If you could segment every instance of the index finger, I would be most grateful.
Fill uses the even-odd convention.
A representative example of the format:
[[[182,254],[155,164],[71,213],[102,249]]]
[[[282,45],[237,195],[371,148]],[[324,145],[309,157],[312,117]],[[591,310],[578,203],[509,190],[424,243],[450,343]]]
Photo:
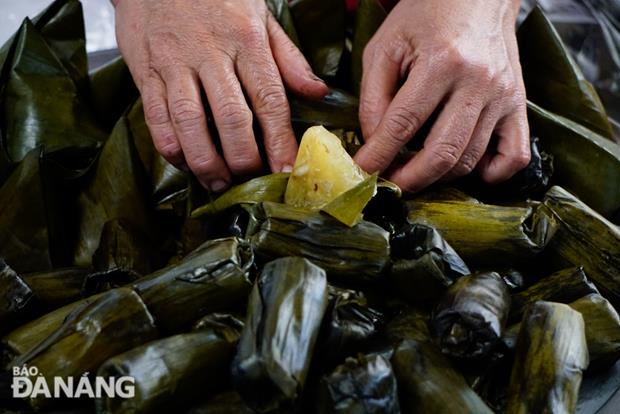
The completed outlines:
[[[414,66],[406,81],[389,106],[378,127],[356,154],[355,161],[366,171],[372,173],[385,171],[401,149],[415,134],[431,115],[447,93],[450,86],[449,76],[439,76],[438,71],[432,70],[431,65],[421,63]]]

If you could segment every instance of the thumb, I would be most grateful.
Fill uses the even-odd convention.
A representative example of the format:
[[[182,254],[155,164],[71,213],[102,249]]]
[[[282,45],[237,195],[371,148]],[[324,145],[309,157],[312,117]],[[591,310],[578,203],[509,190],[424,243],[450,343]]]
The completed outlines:
[[[308,63],[300,51],[290,39],[273,16],[269,12],[267,26],[271,48],[274,58],[286,87],[297,95],[312,99],[321,99],[325,97],[329,91],[325,83],[313,73]]]

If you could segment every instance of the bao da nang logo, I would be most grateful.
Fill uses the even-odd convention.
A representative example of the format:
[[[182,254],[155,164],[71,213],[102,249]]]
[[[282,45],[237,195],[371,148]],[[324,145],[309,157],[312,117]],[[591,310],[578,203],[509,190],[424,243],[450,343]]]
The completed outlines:
[[[54,377],[46,379],[36,366],[24,366],[22,367],[13,367],[12,373],[13,377],[11,386],[13,398],[103,398],[101,397],[128,399],[135,397],[135,379],[129,376],[113,377],[95,377],[91,379],[87,372],[79,377]]]

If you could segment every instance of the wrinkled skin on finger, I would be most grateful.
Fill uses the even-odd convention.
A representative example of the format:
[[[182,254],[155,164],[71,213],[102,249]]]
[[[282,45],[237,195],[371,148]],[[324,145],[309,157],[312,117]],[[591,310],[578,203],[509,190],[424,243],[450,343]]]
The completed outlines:
[[[514,28],[519,6],[519,0],[441,0],[400,0],[364,50],[363,73],[360,98],[360,120],[366,143],[354,158],[366,171],[383,173],[406,191],[416,192],[439,180],[450,180],[477,170],[486,182],[495,183],[505,180],[527,165],[530,159],[529,132],[526,115],[526,100]],[[403,165],[389,167],[398,153],[433,114],[438,114],[421,151]]]
[[[218,192],[230,186],[233,175],[259,174],[264,168],[252,126],[255,118],[261,128],[270,170],[276,172],[290,170],[295,160],[297,145],[292,129],[285,88],[298,95],[319,99],[328,93],[326,85],[312,73],[310,66],[267,9],[264,0],[116,0],[116,30],[119,47],[143,98],[146,121],[157,149],[168,161],[180,168],[191,170],[205,188]],[[210,107],[219,137],[221,152],[208,130],[205,103]],[[203,92],[207,102],[202,101]]]

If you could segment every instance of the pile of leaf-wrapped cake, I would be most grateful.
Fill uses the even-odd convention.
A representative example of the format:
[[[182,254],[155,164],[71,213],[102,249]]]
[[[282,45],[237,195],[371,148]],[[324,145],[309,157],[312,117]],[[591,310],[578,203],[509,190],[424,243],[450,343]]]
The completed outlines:
[[[505,183],[490,188],[473,176],[414,195],[402,193],[396,185],[361,170],[350,157],[363,142],[356,117],[362,50],[386,14],[376,0],[362,0],[355,20],[345,14],[344,1],[318,0],[267,0],[271,11],[308,58],[316,72],[337,88],[322,103],[290,98],[293,126],[302,138],[293,172],[266,175],[239,183],[221,195],[208,194],[191,176],[170,166],[155,151],[144,120],[142,105],[125,65],[120,59],[88,75],[80,2],[76,0],[57,0],[42,14],[26,22],[0,52],[0,410],[40,410],[111,413],[249,413],[253,412],[386,413],[571,413],[590,403],[581,386],[591,378],[617,386],[620,349],[620,147],[613,142],[609,123],[594,89],[585,81],[542,12],[536,8],[519,29],[523,69],[528,90],[533,159],[527,168]],[[39,392],[22,399],[11,398],[8,388],[14,367],[36,367],[46,385],[58,379],[134,378],[135,397],[83,394],[81,399],[49,398]]]

